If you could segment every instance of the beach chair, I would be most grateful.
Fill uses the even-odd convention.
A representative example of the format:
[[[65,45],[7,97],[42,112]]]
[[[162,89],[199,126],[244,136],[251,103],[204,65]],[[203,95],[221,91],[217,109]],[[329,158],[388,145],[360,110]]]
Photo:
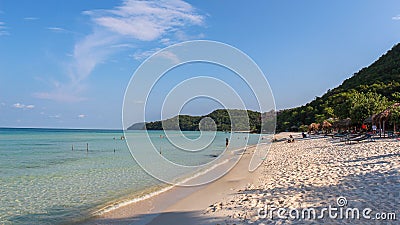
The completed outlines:
[[[340,142],[345,141],[347,141],[348,137],[348,134],[344,134],[338,133],[333,135],[332,134],[332,139],[336,139],[338,138]]]
[[[359,143],[361,141],[367,140],[372,141],[374,141],[371,135],[369,134],[365,134],[367,135],[357,136],[359,137],[349,138],[346,142],[347,144],[351,144],[352,141]]]
[[[396,132],[398,133],[394,133],[394,138],[395,136],[396,141],[400,141],[400,132]]]

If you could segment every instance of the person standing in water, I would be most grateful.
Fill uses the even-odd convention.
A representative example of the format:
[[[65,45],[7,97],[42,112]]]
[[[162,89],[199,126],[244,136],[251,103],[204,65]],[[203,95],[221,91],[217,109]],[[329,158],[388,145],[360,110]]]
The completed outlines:
[[[227,137],[226,139],[226,147],[228,147],[229,143],[229,139]]]

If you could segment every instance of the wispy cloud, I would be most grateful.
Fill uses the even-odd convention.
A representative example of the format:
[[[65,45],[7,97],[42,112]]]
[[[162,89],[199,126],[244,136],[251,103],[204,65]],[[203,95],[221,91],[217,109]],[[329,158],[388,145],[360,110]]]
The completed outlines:
[[[399,15],[394,16],[393,15],[392,20],[400,20],[400,13]]]
[[[185,33],[185,29],[190,26],[204,24],[204,17],[197,13],[196,9],[189,4],[181,0],[159,1],[125,0],[121,5],[112,9],[104,10],[92,10],[83,12],[84,15],[88,15],[92,22],[92,32],[77,42],[74,47],[71,61],[67,67],[69,83],[61,84],[52,91],[34,94],[36,97],[61,101],[81,101],[86,99],[80,96],[84,87],[83,83],[92,72],[97,65],[105,61],[113,54],[127,48],[134,48],[134,46],[140,46],[143,42],[152,43],[150,49],[158,49],[160,44],[171,44],[176,40],[180,41],[180,37]],[[147,50],[135,49],[134,58],[140,61],[146,54],[150,54]],[[52,30],[58,30],[58,27],[52,27]]]
[[[139,61],[142,60],[143,60],[147,58],[156,52],[162,49],[160,48],[152,48],[154,49],[146,50],[147,51],[138,50],[133,54],[131,55],[134,59]]]
[[[118,34],[128,36],[143,41],[152,41],[164,36],[170,32],[176,32],[177,28],[192,25],[202,25],[204,20],[202,16],[195,13],[195,9],[189,4],[181,0],[165,1],[148,1],[126,0],[122,5],[112,10],[104,10],[86,11],[85,14],[91,15],[96,23]]]
[[[70,87],[69,85],[65,85],[66,88],[57,89],[50,92],[38,92],[33,94],[34,97],[42,99],[52,100],[62,102],[69,102],[71,103],[76,102],[80,102],[88,99],[80,96],[80,91],[76,91],[74,87]],[[70,93],[67,91],[72,90],[76,92]]]
[[[178,58],[178,56],[172,52],[168,51],[164,51],[160,53],[157,56],[157,57],[161,57],[169,60],[174,64],[178,64],[182,61]]]
[[[11,34],[7,31],[7,27],[6,27],[4,22],[0,21],[0,36],[10,35],[8,34]]]
[[[160,48],[155,48],[150,50],[144,51],[138,51],[131,55],[134,59],[138,60],[142,60],[147,58],[149,57],[158,51],[162,49]],[[164,51],[157,54],[157,57],[167,59],[171,61],[171,63],[175,64],[179,64],[181,61],[178,57],[177,55],[172,52],[168,51]]]
[[[86,117],[86,115],[84,114],[79,114],[81,115],[76,116],[81,119]]]
[[[63,28],[59,27],[47,27],[48,30],[56,32],[66,32],[67,30]]]
[[[48,118],[56,119],[60,119],[61,117],[61,115],[59,114],[55,114],[57,115],[49,115]]]
[[[24,17],[23,20],[30,21],[34,21],[40,19],[36,17]]]
[[[36,107],[33,105],[27,105],[19,103],[16,103],[12,105],[12,107],[20,109],[24,109],[24,110],[28,109],[32,109]]]

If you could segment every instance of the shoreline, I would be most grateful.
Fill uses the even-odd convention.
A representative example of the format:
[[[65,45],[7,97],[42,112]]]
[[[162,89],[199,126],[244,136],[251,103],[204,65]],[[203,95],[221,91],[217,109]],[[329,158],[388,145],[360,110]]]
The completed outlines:
[[[157,196],[174,188],[179,188],[183,186],[169,184],[161,183],[157,185],[149,187],[131,195],[132,197],[125,198],[121,197],[115,201],[111,201],[101,206],[97,207],[98,209],[94,211],[91,215],[89,219],[95,217],[100,217],[104,214],[108,213],[119,208],[149,199]],[[217,170],[217,168],[225,166],[229,161],[235,159],[233,158],[229,159],[226,159],[210,167],[203,171],[198,171],[192,175],[183,179],[180,183],[185,183]],[[230,153],[240,155],[238,161],[232,166],[234,167],[241,159],[244,152],[244,148],[234,149],[230,150]],[[245,148],[252,149],[257,145],[250,145]],[[199,185],[195,186],[205,186],[214,181]],[[191,187],[184,186],[183,187],[189,188]]]
[[[254,182],[258,177],[257,170],[252,173],[248,172],[248,167],[251,157],[256,145],[247,146],[245,152],[241,149],[232,150],[232,152],[241,151],[241,158],[231,170],[222,177],[212,182],[198,186],[193,187],[173,186],[164,187],[165,191],[158,190],[156,194],[149,193],[150,196],[138,201],[134,199],[127,200],[127,202],[133,201],[127,204],[122,203],[122,205],[110,210],[107,210],[101,214],[88,219],[82,224],[156,224],[160,219],[164,221],[170,217],[168,214],[175,211],[198,211],[196,214],[201,217],[203,209],[207,208],[211,204],[220,198],[225,197],[233,193],[238,188],[248,183]],[[218,197],[208,194],[206,198],[203,194],[210,193],[218,193]],[[191,204],[193,197],[197,200],[202,199],[195,204]],[[254,176],[246,176],[252,174]]]

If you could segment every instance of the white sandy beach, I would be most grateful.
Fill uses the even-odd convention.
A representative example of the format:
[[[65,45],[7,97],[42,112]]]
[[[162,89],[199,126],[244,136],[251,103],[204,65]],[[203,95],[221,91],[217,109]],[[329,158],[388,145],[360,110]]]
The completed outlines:
[[[258,217],[259,210],[271,207],[300,210],[310,208],[321,209],[330,205],[336,207],[338,197],[344,197],[348,204],[342,207],[356,207],[360,209],[371,208],[370,216],[374,217],[379,212],[389,213],[394,212],[399,218],[400,188],[400,141],[393,139],[382,139],[375,142],[364,142],[347,145],[342,142],[333,142],[331,138],[300,139],[301,134],[294,134],[297,139],[294,143],[278,142],[273,144],[264,164],[251,174],[247,170],[252,150],[250,147],[238,164],[227,175],[216,181],[207,185],[194,188],[188,188],[178,187],[145,201],[125,206],[104,214],[87,223],[92,224],[253,224],[297,224],[326,222],[332,224],[348,223],[374,224],[382,221],[362,219],[358,220],[325,218],[313,220],[289,219],[280,219],[275,216],[263,218]],[[276,138],[287,137],[290,133],[281,133]],[[386,223],[395,224],[400,218],[395,221],[385,220]]]

